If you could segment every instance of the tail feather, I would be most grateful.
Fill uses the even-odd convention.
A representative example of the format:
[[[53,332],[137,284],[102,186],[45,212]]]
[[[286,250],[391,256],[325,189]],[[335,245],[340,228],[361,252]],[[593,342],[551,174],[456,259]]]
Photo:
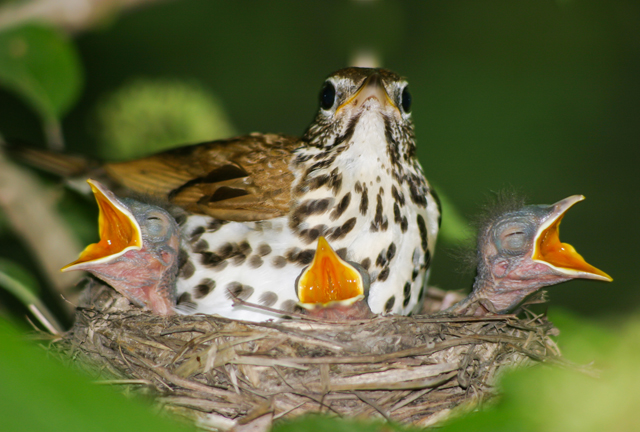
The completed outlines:
[[[20,143],[6,143],[3,147],[4,151],[10,156],[31,166],[64,178],[85,177],[89,177],[93,171],[99,169],[100,165],[97,161],[80,156],[64,154],[43,149],[39,149]]]

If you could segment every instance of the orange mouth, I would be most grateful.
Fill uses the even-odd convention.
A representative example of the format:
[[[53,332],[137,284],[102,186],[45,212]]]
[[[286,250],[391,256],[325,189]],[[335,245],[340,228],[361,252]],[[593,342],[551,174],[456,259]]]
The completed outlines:
[[[570,276],[590,279],[594,279],[606,281],[614,280],[607,274],[586,262],[582,256],[578,253],[572,245],[561,242],[559,236],[559,227],[562,219],[567,210],[576,203],[584,199],[583,196],[576,195],[561,201],[555,205],[556,209],[550,220],[550,223],[544,225],[537,235],[535,241],[535,247],[532,260],[544,263],[553,267],[559,271]]]
[[[100,238],[99,242],[91,244],[82,251],[77,260],[63,267],[60,271],[70,271],[78,269],[79,265],[107,261],[123,254],[130,249],[142,249],[142,241],[141,230],[137,221],[128,209],[121,204],[113,194],[97,181],[89,179],[88,182],[91,187],[99,207],[99,228]]]
[[[309,304],[314,305],[318,304],[325,305],[332,302],[353,301],[363,298],[365,291],[364,282],[361,274],[351,265],[339,257],[324,238],[320,237],[313,262],[301,275],[297,284],[297,292],[301,305]]]

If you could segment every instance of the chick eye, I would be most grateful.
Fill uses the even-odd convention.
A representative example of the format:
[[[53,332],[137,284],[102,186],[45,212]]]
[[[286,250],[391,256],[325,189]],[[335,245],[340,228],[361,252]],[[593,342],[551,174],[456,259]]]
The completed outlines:
[[[164,219],[158,215],[152,214],[146,218],[146,222],[145,224],[148,235],[155,237],[160,236],[164,236],[167,231],[168,225]]]
[[[521,250],[526,247],[527,243],[527,238],[525,232],[520,231],[516,231],[508,234],[504,237],[501,243],[502,247],[507,250],[516,252]]]
[[[330,109],[334,105],[336,94],[336,90],[334,86],[330,82],[326,82],[323,87],[321,91],[320,98],[320,103],[322,108],[326,110]]]
[[[401,105],[405,113],[410,113],[412,101],[412,98],[407,86],[406,85],[402,92],[401,99]]]

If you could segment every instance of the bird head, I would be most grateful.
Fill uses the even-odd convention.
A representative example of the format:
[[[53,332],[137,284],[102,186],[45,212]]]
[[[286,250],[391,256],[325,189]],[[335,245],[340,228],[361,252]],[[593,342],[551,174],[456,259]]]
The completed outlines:
[[[487,299],[492,303],[497,311],[506,311],[518,304],[525,297],[542,287],[578,278],[611,281],[611,277],[602,271],[587,263],[571,244],[561,242],[559,236],[559,226],[567,210],[585,198],[581,195],[574,195],[551,205],[532,205],[515,207],[506,211],[498,211],[489,216],[481,227],[478,238],[478,270],[473,292],[470,297]]]
[[[365,135],[372,131],[387,137],[388,144],[393,146],[392,151],[406,157],[413,157],[415,149],[411,108],[412,99],[406,80],[393,72],[384,69],[364,68],[352,68],[341,69],[327,77],[320,92],[320,108],[314,121],[305,133],[304,140],[316,147],[329,148],[349,142],[350,138],[357,134],[359,129]]]
[[[175,277],[177,273],[177,259],[180,242],[179,229],[173,217],[165,210],[159,207],[128,198],[120,199],[97,180],[88,180],[99,208],[99,228],[100,240],[86,247],[75,261],[62,268],[62,272],[78,270],[88,271],[104,281],[138,305],[148,307],[158,314],[167,314],[171,312],[175,298]]]

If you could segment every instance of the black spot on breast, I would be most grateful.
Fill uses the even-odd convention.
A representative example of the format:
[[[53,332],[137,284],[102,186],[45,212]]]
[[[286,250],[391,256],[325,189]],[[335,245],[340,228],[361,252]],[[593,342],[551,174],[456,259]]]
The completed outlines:
[[[324,175],[319,175],[314,177],[307,180],[306,185],[308,186],[308,190],[312,191],[317,189],[323,186],[329,182],[331,177],[327,174],[322,174]]]
[[[181,294],[176,301],[176,305],[186,309],[194,309],[198,306],[197,305],[192,299],[191,294],[187,292]]]
[[[319,214],[326,212],[330,204],[333,199],[325,198],[326,199],[312,200],[307,200],[301,203],[293,212],[290,217],[290,224],[291,228],[297,228],[303,220],[312,215]]]
[[[387,301],[384,306],[384,309],[385,313],[389,313],[392,311],[395,301],[395,296],[391,296]]]
[[[403,303],[403,307],[407,307],[411,299],[411,283],[407,282],[404,287],[403,292],[404,298]]]
[[[376,260],[376,266],[381,267],[385,266],[387,262],[386,255],[386,251],[383,249],[379,254]]]
[[[300,253],[301,249],[296,247],[294,247],[287,250],[284,255],[287,261],[293,263],[297,261],[298,255]]]
[[[379,183],[381,182],[381,177],[379,176],[376,177],[376,182]]]
[[[405,307],[406,308],[410,302],[411,298],[410,296],[405,298],[404,297],[403,303],[403,307]]]
[[[426,191],[422,179],[414,175],[410,177],[408,181],[411,198],[412,202],[420,207],[426,207],[427,202],[425,197]]]
[[[402,220],[402,216],[397,202],[395,203],[394,204],[394,222],[397,224],[401,224]]]
[[[333,195],[337,195],[341,188],[342,184],[342,174],[338,172],[340,171],[336,167],[331,173],[330,187],[332,188]]]
[[[257,252],[259,256],[263,257],[271,253],[272,249],[268,244],[264,243],[263,243],[259,245],[257,249]]]
[[[400,226],[401,226],[401,230],[404,234],[408,229],[408,221],[405,215],[404,217],[403,215],[402,220]]]
[[[371,261],[370,258],[366,258],[362,260],[360,264],[367,272],[371,265]]]
[[[306,265],[310,263],[311,263],[315,254],[315,250],[313,249],[308,249],[301,252],[297,255],[297,261],[299,264]]]
[[[248,255],[252,252],[252,249],[250,245],[247,241],[244,241],[238,244],[238,248],[239,252],[243,254]]]
[[[350,203],[351,197],[351,192],[348,192],[340,201],[334,208],[330,215],[331,220],[335,220],[339,218],[346,210],[348,207]]]
[[[337,240],[342,238],[346,236],[354,227],[356,223],[356,218],[354,217],[344,222],[343,226],[333,228],[327,231],[327,237],[331,240]]]
[[[373,232],[379,231],[382,228],[384,220],[383,219],[383,210],[382,195],[380,192],[377,196],[376,211],[375,216],[371,224],[370,231]]]
[[[220,247],[217,252],[217,255],[222,259],[226,259],[235,255],[238,253],[237,245],[227,242],[220,246]]]
[[[219,271],[223,269],[227,266],[227,261],[223,259],[218,255],[212,252],[205,252],[200,254],[201,263],[205,266]]]
[[[210,232],[215,232],[219,230],[222,226],[228,223],[228,221],[218,220],[220,219],[215,219],[211,221],[210,221],[207,226],[207,231]]]
[[[282,268],[286,265],[287,261],[284,256],[277,256],[272,259],[272,266],[276,268]]]
[[[431,261],[431,254],[429,250],[428,249],[425,253],[424,260],[423,268],[427,269],[428,268],[429,268]]]
[[[246,285],[244,285],[238,282],[231,282],[225,287],[227,288],[228,296],[231,300],[235,297],[240,298],[238,299],[246,300],[252,295],[254,291],[253,287]]]
[[[248,256],[242,253],[239,253],[230,258],[230,260],[234,266],[238,266],[242,264],[246,261],[247,257]]]
[[[192,248],[193,252],[198,253],[207,251],[209,249],[209,245],[207,241],[203,239],[201,239],[195,243]]]
[[[394,258],[396,251],[396,246],[394,242],[392,242],[389,246],[387,250],[387,260],[390,261]]]
[[[195,271],[195,267],[193,263],[189,260],[187,260],[182,266],[180,269],[179,273],[179,277],[183,279],[188,279],[192,277]]]
[[[314,241],[321,235],[325,235],[327,229],[326,225],[321,224],[309,229],[302,230],[298,235],[306,244],[308,244]]]
[[[401,207],[405,205],[405,201],[404,194],[400,193],[397,189],[395,185],[393,185],[391,190],[392,192],[392,196],[397,204]]]
[[[204,226],[197,226],[191,233],[189,237],[189,242],[193,243],[197,242],[200,238],[200,237],[205,231],[205,230]]]
[[[366,215],[366,214],[368,210],[368,190],[366,186],[363,188],[359,208],[361,215]]]
[[[200,299],[208,295],[214,289],[216,285],[215,281],[209,278],[205,278],[199,284],[194,287],[193,291],[195,299]]]
[[[295,310],[297,305],[295,301],[293,300],[287,300],[280,304],[280,305],[279,309],[287,313],[291,313]]]
[[[248,263],[251,268],[259,268],[261,265],[262,267],[263,262],[262,258],[258,255],[251,255],[249,259]]]
[[[419,269],[414,269],[412,273],[412,281],[415,281],[417,278],[419,274]]]
[[[385,281],[388,277],[390,273],[390,269],[389,267],[385,267],[379,274],[377,279],[380,281]]]
[[[277,302],[278,298],[277,294],[271,291],[265,291],[259,298],[259,303],[260,303],[265,306],[269,307],[273,305]]]
[[[354,184],[354,189],[356,193],[361,193],[363,192],[362,183],[361,185],[360,181],[356,181],[355,186]]]
[[[427,251],[428,247],[428,240],[427,231],[425,223],[423,216],[419,214],[417,217],[417,222],[419,229],[420,233],[421,245],[423,251]]]

